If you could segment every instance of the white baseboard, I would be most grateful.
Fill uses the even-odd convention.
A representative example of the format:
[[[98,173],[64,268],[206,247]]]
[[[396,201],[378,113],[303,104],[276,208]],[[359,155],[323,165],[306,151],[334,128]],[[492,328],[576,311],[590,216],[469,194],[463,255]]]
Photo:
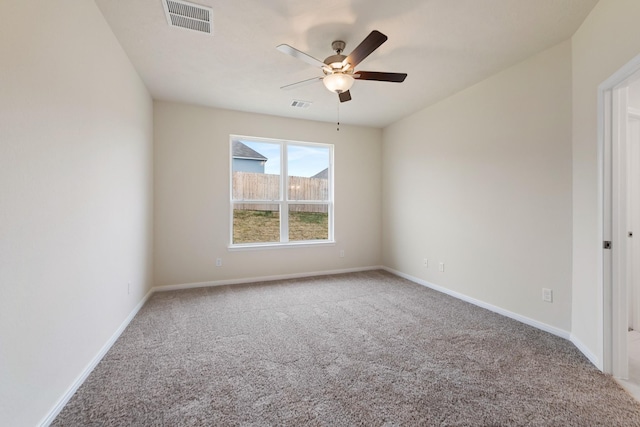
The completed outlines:
[[[583,354],[592,364],[596,366],[599,370],[604,371],[604,367],[602,362],[599,357],[592,353],[590,349],[579,340],[575,335],[571,334],[569,339]]]
[[[470,303],[510,318],[568,340],[596,367],[603,372],[603,362],[585,345],[579,339],[569,332],[518,314],[473,298],[460,293],[409,275],[387,267],[381,267],[385,270],[393,274],[411,281]]]
[[[367,271],[385,269],[381,266],[369,266],[367,267],[361,267],[344,269],[320,271],[315,272],[265,276],[236,279],[231,279],[215,281],[200,282],[161,286],[157,286],[152,289],[153,292],[159,292],[207,287],[241,284],[270,281],[320,276],[340,274]]]
[[[139,311],[153,293],[152,288],[135,307],[114,333],[75,380],[58,401],[49,413],[38,425],[42,427],[46,427],[50,425],[97,365],[106,354]]]
[[[281,280],[349,273],[382,269],[403,278],[496,313],[513,319],[571,341],[595,366],[602,370],[601,361],[579,340],[568,332],[563,330],[512,312],[426,281],[384,266],[363,267],[293,274],[277,275],[203,282],[191,283],[153,287],[136,306],[119,327],[58,401],[46,417],[38,425],[42,427],[48,427],[58,415],[74,394],[113,345],[131,321],[153,293],[158,292],[217,286]]]
[[[202,287],[227,285],[300,278],[318,276],[375,270],[383,268],[380,266],[363,267],[306,273],[300,273],[226,280],[183,284],[153,287],[136,306],[124,321],[80,374],[62,396],[43,420],[38,425],[42,427],[46,427],[50,425],[82,384],[113,345],[138,312],[151,296],[156,292],[196,288]]]
[[[383,269],[393,274],[437,291],[496,313],[513,319],[528,325],[568,340],[570,339],[570,333],[564,330],[507,310],[476,299],[463,294],[443,287],[387,267],[383,267]]]

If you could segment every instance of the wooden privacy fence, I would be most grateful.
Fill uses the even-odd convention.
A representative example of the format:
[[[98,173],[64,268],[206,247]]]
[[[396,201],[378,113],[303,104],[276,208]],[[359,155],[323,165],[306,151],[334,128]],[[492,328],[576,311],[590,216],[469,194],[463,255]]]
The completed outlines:
[[[290,201],[300,201],[300,204],[289,204],[290,211],[303,212],[315,212],[328,213],[328,204],[305,204],[305,201],[329,201],[328,178],[312,178],[289,176],[287,186]],[[233,172],[233,201],[251,200],[266,201],[272,200],[279,201],[280,176],[271,174],[240,172]],[[235,208],[245,210],[278,211],[278,204],[267,203],[261,204],[234,203]]]

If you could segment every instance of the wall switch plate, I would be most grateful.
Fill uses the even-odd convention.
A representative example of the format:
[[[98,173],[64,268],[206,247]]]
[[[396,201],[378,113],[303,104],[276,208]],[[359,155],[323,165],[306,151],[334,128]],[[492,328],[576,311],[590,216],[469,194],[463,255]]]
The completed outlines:
[[[444,264],[445,263],[441,262],[439,264],[439,270],[440,272],[444,272]]]
[[[546,288],[542,288],[542,297],[543,301],[548,302],[553,302],[553,293],[551,289]]]
[[[429,259],[425,258],[423,260],[423,266],[426,268],[428,268],[428,260]]]
[[[222,265],[222,258],[216,258],[216,267],[221,267]]]

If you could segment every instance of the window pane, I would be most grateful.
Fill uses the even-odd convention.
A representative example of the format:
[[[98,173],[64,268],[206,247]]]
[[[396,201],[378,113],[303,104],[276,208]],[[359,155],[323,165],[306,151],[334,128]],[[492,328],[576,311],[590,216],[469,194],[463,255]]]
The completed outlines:
[[[232,200],[280,200],[280,144],[234,140],[232,144]]]
[[[235,204],[233,212],[233,244],[250,243],[259,243],[280,242],[280,217],[278,204]]]
[[[289,241],[318,240],[328,240],[329,236],[328,204],[293,204],[289,206]]]
[[[329,201],[329,185],[328,185],[330,157],[330,149],[327,147],[288,145],[287,150],[288,182],[288,200],[315,201]]]

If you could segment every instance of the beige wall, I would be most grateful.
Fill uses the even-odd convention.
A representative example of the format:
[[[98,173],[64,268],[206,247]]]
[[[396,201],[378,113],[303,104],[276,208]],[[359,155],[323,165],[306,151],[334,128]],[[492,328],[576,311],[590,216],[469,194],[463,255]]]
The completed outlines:
[[[157,286],[244,279],[249,278],[378,266],[381,259],[381,131],[377,129],[342,125],[338,133],[335,124],[298,120],[163,102],[154,102],[155,163],[155,265],[154,278]],[[310,247],[257,250],[228,251],[230,228],[229,187],[229,134],[335,144],[335,246]],[[223,267],[215,267],[215,258],[223,258]],[[339,258],[339,249],[345,249],[345,258]]]
[[[602,326],[602,310],[601,289],[598,270],[602,243],[599,239],[598,200],[597,113],[597,102],[598,86],[634,57],[640,53],[640,0],[601,0],[572,38],[573,104],[573,271],[572,335],[601,362],[603,353],[601,332]]]
[[[7,0],[2,2],[3,23],[0,27],[0,259],[0,426],[36,426],[52,409],[140,301],[151,286],[152,214],[152,100],[93,1],[37,1]]]
[[[449,98],[395,123],[383,131],[383,265],[409,275],[566,332],[571,329],[571,45],[568,41],[535,56]],[[542,287],[553,289],[554,303],[542,302]],[[437,271],[440,260],[446,264],[444,273]],[[429,258],[429,268],[422,266],[423,258]]]
[[[602,303],[597,270],[600,243],[598,237],[597,86],[640,52],[640,2],[636,0],[601,0],[569,43],[563,43],[382,130],[329,124],[153,101],[93,2],[6,0],[2,14],[11,17],[0,26],[0,218],[0,425],[33,426],[46,416],[152,286],[221,281],[358,268],[382,264],[412,276],[571,334],[582,350],[598,362],[602,358],[601,324]],[[228,251],[229,227],[229,137],[229,133],[335,144],[336,245],[290,249]],[[541,302],[541,287],[554,289],[554,303]],[[445,273],[438,272],[437,262],[445,262]],[[217,257],[223,258],[224,266],[215,268]],[[428,257],[429,269],[421,264]]]

